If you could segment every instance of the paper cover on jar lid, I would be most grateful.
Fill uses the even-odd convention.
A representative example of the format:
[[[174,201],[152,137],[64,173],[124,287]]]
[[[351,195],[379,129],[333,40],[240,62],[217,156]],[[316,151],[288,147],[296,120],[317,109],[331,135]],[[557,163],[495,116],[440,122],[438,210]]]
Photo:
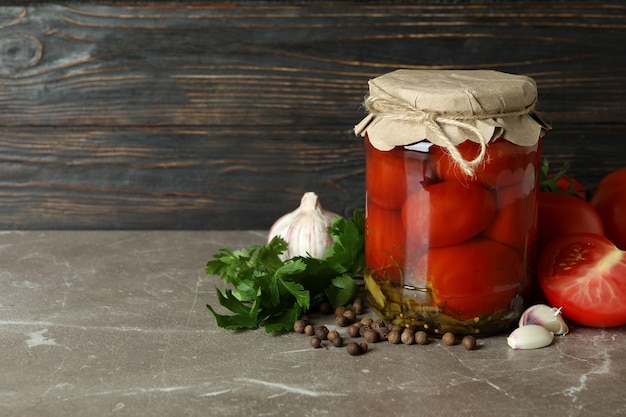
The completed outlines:
[[[532,78],[486,70],[466,70],[462,71],[436,70],[398,70],[368,81],[370,93],[364,104],[370,113],[355,128],[355,133],[363,136],[367,133],[372,145],[381,150],[389,150],[396,146],[406,145],[426,139],[440,146],[456,145],[469,139],[476,142],[489,141],[505,135],[508,140],[519,145],[526,146],[536,143],[548,126],[532,114],[537,100],[536,84]]]

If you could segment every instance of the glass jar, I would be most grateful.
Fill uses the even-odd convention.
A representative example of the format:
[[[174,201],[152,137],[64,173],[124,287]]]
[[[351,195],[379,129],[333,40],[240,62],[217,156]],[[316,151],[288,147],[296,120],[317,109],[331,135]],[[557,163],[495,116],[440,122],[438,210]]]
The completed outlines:
[[[532,293],[535,281],[538,173],[542,137],[547,127],[532,112],[536,98],[536,87],[530,78],[486,71],[405,71],[390,73],[394,87],[387,85],[383,76],[370,82],[369,115],[356,130],[364,136],[366,152],[366,259],[365,282],[369,302],[374,311],[387,322],[440,334],[450,331],[456,334],[488,335],[504,331],[516,323]],[[461,97],[471,88],[472,104],[470,113],[449,95],[436,106],[418,101],[426,100],[421,88],[425,88],[436,98],[447,91],[460,91]],[[479,111],[474,102],[487,103],[499,87],[497,101],[509,103],[507,107]],[[508,96],[530,90],[515,107]],[[379,105],[380,91],[372,87],[373,83],[384,92],[384,101],[399,98],[395,103]],[[406,90],[419,94],[419,100],[406,99],[412,95]],[[511,87],[511,79],[525,85]],[[523,124],[503,119],[525,119]],[[436,87],[424,87],[425,80]],[[502,91],[513,87],[513,92]]]

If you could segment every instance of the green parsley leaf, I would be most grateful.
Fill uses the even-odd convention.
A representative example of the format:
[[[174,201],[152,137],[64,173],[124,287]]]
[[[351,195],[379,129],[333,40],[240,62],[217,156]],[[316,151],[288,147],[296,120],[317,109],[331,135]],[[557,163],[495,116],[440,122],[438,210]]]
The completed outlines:
[[[333,305],[345,305],[354,299],[358,291],[358,284],[350,275],[342,275],[334,278],[331,286],[327,288],[326,293],[327,296]]]
[[[297,308],[290,308],[285,310],[278,316],[272,317],[264,322],[263,325],[265,329],[268,333],[276,331],[289,331],[293,329],[293,324],[301,315],[303,311]]]
[[[256,327],[257,319],[257,313],[254,307],[248,307],[232,295],[231,291],[227,289],[223,292],[217,291],[218,298],[221,305],[229,309],[236,314],[232,316],[219,315],[211,306],[207,304],[207,307],[215,317],[218,324],[221,327],[229,329],[252,328]]]
[[[353,274],[357,274],[361,272],[364,262],[364,216],[357,210],[355,210],[352,222],[342,221],[344,219],[335,219],[330,228],[329,232],[333,238],[334,244],[329,247],[327,251],[326,257],[334,266],[337,272],[347,272]]]
[[[298,285],[299,288],[294,288],[292,284],[296,284],[288,281],[290,276],[305,270],[304,263],[297,261],[287,261],[277,269],[271,273],[260,275],[258,279],[261,291],[261,299],[266,305],[274,307],[278,306],[288,297],[287,293],[289,293],[297,299],[296,295],[297,291],[304,291],[301,285]],[[306,293],[307,303],[308,308],[308,293]]]
[[[356,209],[351,219],[336,218],[328,229],[333,241],[324,258],[297,257],[282,262],[279,255],[287,250],[287,242],[279,237],[275,237],[265,245],[236,250],[225,248],[216,253],[206,266],[206,274],[219,276],[224,283],[231,285],[234,289],[216,290],[220,305],[235,314],[224,315],[217,312],[211,305],[206,305],[221,328],[234,329],[265,327],[267,332],[291,330],[295,321],[305,312],[314,306],[327,299],[335,306],[346,304],[352,300],[358,291],[364,260],[364,216]]]

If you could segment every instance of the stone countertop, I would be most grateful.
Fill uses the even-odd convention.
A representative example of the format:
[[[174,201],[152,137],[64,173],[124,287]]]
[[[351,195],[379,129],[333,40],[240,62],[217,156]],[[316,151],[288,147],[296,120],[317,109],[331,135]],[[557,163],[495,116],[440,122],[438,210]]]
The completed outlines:
[[[218,305],[214,288],[222,282],[204,273],[205,262],[221,247],[240,248],[264,242],[264,232],[176,231],[32,231],[0,233],[0,351],[0,416],[151,416],[324,416],[328,415],[427,416],[614,416],[626,414],[626,328],[596,329],[571,326],[571,333],[543,349],[516,352],[508,347],[505,334],[478,340],[479,349],[469,352],[459,345],[447,347],[437,340],[425,346],[376,343],[364,355],[353,357],[340,348],[312,349],[306,335],[290,334],[271,335],[262,330],[235,332],[220,329],[204,305]]]

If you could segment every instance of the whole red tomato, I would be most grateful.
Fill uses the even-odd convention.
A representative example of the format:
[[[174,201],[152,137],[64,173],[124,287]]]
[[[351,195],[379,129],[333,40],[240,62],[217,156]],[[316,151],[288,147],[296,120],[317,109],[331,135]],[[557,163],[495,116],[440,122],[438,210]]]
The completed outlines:
[[[626,250],[626,169],[620,169],[609,174],[601,180],[597,188],[590,201],[592,205],[596,208],[602,220],[606,237],[610,239],[615,245],[621,249]]]
[[[582,199],[587,200],[587,189],[581,182],[574,178],[568,175],[563,174],[558,176],[558,178],[551,180],[554,176],[554,174],[548,174],[548,180],[554,182],[549,187],[550,189],[544,191],[548,191],[571,194],[577,196]]]
[[[428,154],[397,147],[388,151],[381,151],[373,147],[366,137],[365,141],[366,153],[366,187],[368,198],[381,207],[389,209],[400,209],[409,194],[421,188],[425,185],[433,182],[433,175],[427,162]]]
[[[391,210],[382,208],[368,200],[366,207],[365,256],[367,266],[379,276],[390,280],[399,283],[401,274],[400,273],[405,261],[406,233],[403,224],[400,210]]]
[[[571,233],[579,233],[583,232],[604,235],[604,227],[598,211],[588,202],[577,197],[565,194],[545,192],[539,192],[538,217],[538,245],[540,252],[551,241],[556,238]]]
[[[586,233],[565,235],[554,240],[546,247],[539,260],[539,281],[545,297],[551,305],[562,308],[562,312],[565,317],[580,324],[593,327],[612,327],[626,324],[626,252],[620,250],[608,239],[600,235]]]
[[[475,168],[475,177],[473,178],[464,173],[445,148],[435,145],[430,148],[433,167],[438,177],[447,180],[455,180],[465,182],[472,182],[492,188],[512,185],[523,181],[525,177],[529,172],[534,175],[534,169],[537,162],[537,154],[538,144],[525,147],[514,144],[503,138],[488,143],[483,161]],[[457,149],[465,160],[471,160],[479,156],[480,144],[467,140],[457,145]]]
[[[491,193],[479,185],[462,183],[457,181],[446,181],[429,185],[409,196],[402,208],[402,218],[409,237],[413,240],[412,244],[434,247],[453,245],[469,239],[480,233],[493,219],[496,207],[495,198]]]
[[[524,273],[521,257],[515,250],[501,243],[486,239],[475,239],[458,245],[430,249],[418,263],[415,272],[415,279],[418,283],[425,281],[430,284],[435,302],[447,314],[460,319],[470,319],[478,316],[492,314],[505,310],[521,288],[524,278]]]

